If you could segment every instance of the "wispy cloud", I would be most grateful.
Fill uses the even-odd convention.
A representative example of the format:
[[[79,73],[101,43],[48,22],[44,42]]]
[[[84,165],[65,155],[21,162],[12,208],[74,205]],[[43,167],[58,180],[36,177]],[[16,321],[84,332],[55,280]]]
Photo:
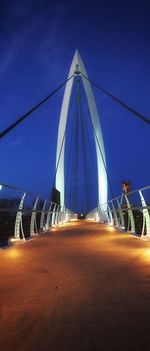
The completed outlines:
[[[27,8],[28,8],[27,3],[29,6],[29,1],[27,1],[25,6],[20,6],[20,2],[16,0],[16,2],[7,3],[3,5],[0,17],[0,35],[1,43],[0,66],[0,75],[4,74],[14,60],[20,47],[26,26],[26,17],[28,13]]]
[[[4,55],[2,56],[4,57],[0,59],[0,75],[2,75],[7,69],[11,64],[13,61],[15,57],[16,52],[15,48],[13,44],[13,41],[8,47]]]
[[[4,74],[7,69],[8,69],[15,59],[23,49],[25,53],[32,50],[32,55],[36,55],[36,59],[42,62],[45,69],[50,66],[56,55],[60,55],[62,51],[61,47],[57,44],[57,40],[58,30],[61,19],[63,8],[61,4],[54,5],[51,7],[49,1],[37,1],[35,7],[32,0],[27,0],[24,5],[21,1],[11,2],[6,15],[4,7],[3,11],[5,15],[3,16],[0,25],[1,29],[1,38],[2,48],[0,56],[0,75]]]

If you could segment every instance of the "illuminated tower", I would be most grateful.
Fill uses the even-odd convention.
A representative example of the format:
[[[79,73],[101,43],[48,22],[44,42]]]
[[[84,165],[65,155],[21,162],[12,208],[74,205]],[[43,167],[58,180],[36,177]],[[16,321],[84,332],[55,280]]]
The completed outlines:
[[[87,97],[88,105],[92,122],[95,131],[94,136],[95,143],[96,149],[97,165],[98,179],[98,201],[102,204],[107,202],[107,184],[106,163],[104,146],[102,133],[99,118],[97,109],[93,93],[90,82],[85,78],[81,75],[88,77],[83,63],[78,51],[76,51],[73,58],[69,73],[69,77],[76,74],[80,75],[82,80],[85,91]],[[65,207],[65,200],[64,196],[65,192],[64,169],[65,151],[65,133],[69,106],[72,90],[74,78],[73,78],[66,83],[66,85],[62,105],[61,109],[59,125],[58,132],[57,146],[56,161],[56,168],[59,163],[57,171],[56,178],[56,188],[60,191],[61,195],[61,205]]]

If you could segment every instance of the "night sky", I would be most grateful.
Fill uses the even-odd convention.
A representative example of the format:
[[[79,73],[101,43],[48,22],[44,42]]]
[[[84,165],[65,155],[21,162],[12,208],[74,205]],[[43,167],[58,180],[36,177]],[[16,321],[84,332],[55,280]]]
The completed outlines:
[[[90,78],[148,118],[150,118],[150,7],[149,1],[79,1],[37,1],[15,1],[1,0],[0,5],[0,131],[7,127],[49,93],[66,80],[75,50],[78,49]],[[0,182],[13,185],[35,193],[45,198],[49,198],[50,190],[53,182],[55,170],[55,155],[59,117],[64,90],[63,89],[42,107],[7,135],[0,142],[0,157],[1,161]],[[105,147],[108,171],[115,196],[121,194],[121,183],[123,179],[131,181],[132,190],[150,184],[150,173],[149,144],[150,126],[145,124],[95,88],[93,88],[101,123]],[[91,165],[93,183],[89,184],[87,207],[78,209],[86,211],[96,207],[96,190],[93,191],[94,183],[97,184],[96,171]],[[88,194],[84,187],[84,193]]]

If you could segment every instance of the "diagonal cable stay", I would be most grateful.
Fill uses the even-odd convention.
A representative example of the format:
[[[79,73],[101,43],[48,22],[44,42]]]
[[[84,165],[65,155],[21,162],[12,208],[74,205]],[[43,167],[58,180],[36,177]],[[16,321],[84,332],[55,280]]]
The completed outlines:
[[[22,122],[36,110],[42,105],[56,93],[70,80],[72,79],[74,75],[73,75],[69,77],[66,81],[61,84],[53,91],[49,94],[36,105],[31,109],[23,115],[16,121],[10,125],[10,126],[3,130],[0,134],[0,138],[4,137],[7,134],[16,127]]]
[[[144,122],[148,124],[150,124],[150,119],[149,119],[131,107],[129,106],[118,98],[109,92],[107,91],[99,85],[87,77],[83,74],[81,72],[82,77],[83,77],[87,80],[94,86],[111,98],[126,109],[127,110],[132,113],[137,117],[143,121]]]

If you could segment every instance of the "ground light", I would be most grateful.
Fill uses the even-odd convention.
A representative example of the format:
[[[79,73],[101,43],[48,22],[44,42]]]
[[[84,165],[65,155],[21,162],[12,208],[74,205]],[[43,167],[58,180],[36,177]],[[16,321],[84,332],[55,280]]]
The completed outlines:
[[[53,227],[51,229],[52,232],[56,231],[56,229],[57,228]]]
[[[116,229],[111,225],[108,226],[109,231],[114,231]]]
[[[8,250],[7,251],[7,257],[9,257],[11,259],[16,259],[22,256],[21,252],[19,251],[17,247],[12,247]]]
[[[149,262],[148,263],[150,262],[150,247],[146,248],[145,248],[142,253],[142,258],[145,263]]]

